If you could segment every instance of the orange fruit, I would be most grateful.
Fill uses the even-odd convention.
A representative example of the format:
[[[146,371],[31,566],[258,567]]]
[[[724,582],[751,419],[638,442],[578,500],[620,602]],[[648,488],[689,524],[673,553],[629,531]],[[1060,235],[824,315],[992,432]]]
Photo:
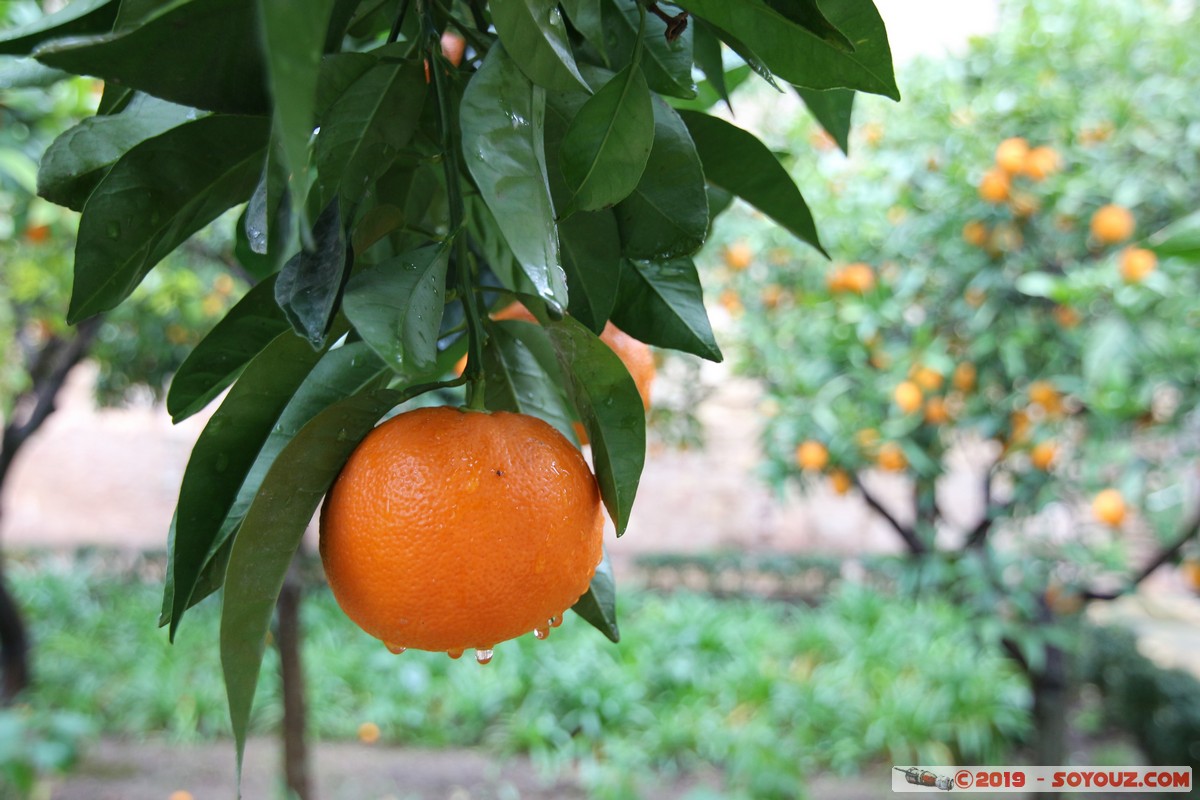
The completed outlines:
[[[405,648],[447,652],[455,657],[471,647],[482,661],[496,643],[533,631],[541,637],[586,590],[600,560],[604,520],[597,482],[578,449],[548,424],[531,416],[503,412],[487,413],[432,406],[402,413],[376,427],[355,449],[327,495],[321,516],[320,551],[329,585],[340,607],[353,621],[396,653]]]
[[[936,391],[940,389],[944,382],[944,378],[942,374],[929,367],[916,365],[910,372],[910,376],[919,387],[927,391]]]
[[[1029,437],[1030,431],[1032,424],[1027,412],[1021,410],[1013,412],[1010,416],[1010,432],[1012,443],[1020,443],[1026,441]]]
[[[49,240],[51,233],[51,228],[47,225],[43,224],[41,225],[32,225],[26,228],[25,233],[26,240],[34,244],[42,244]]]
[[[1037,198],[1030,194],[1022,192],[1018,193],[1014,192],[1010,199],[1010,206],[1017,217],[1029,217],[1038,212],[1041,208],[1040,203]]]
[[[837,469],[830,473],[830,481],[833,489],[839,495],[845,495],[849,492],[853,485],[853,480],[849,474],[845,470]]]
[[[1009,197],[1011,186],[1008,174],[1000,169],[991,169],[984,174],[978,186],[978,192],[981,198],[987,202],[995,204],[1005,202]]]
[[[941,425],[950,421],[951,415],[943,398],[939,397],[934,397],[929,399],[925,406],[924,417],[925,421],[933,425]]]
[[[1057,456],[1058,450],[1057,444],[1052,440],[1045,440],[1034,446],[1030,454],[1031,461],[1034,467],[1039,470],[1047,471],[1053,463]]]
[[[764,307],[769,310],[775,309],[783,298],[785,294],[784,288],[777,284],[769,284],[763,288],[760,294],[760,299]]]
[[[958,390],[964,392],[970,392],[975,388],[977,377],[977,370],[973,363],[969,362],[960,362],[956,366],[952,376],[952,384]]]
[[[189,791],[183,790],[178,790],[173,792],[169,795],[168,800],[193,800],[193,795]]]
[[[1200,592],[1200,560],[1193,557],[1189,557],[1184,560],[1180,567],[1181,573],[1185,583],[1194,591]]]
[[[443,56],[454,66],[460,66],[464,54],[466,42],[460,35],[447,30],[441,35],[440,43]],[[426,83],[432,82],[428,60],[425,60],[424,66]]]
[[[827,448],[820,442],[813,440],[807,440],[798,445],[795,454],[796,463],[801,469],[815,471],[822,470],[828,465],[829,455]]]
[[[1119,526],[1124,520],[1127,514],[1126,504],[1120,492],[1113,488],[1107,488],[1096,494],[1092,502],[1092,513],[1100,521],[1107,525],[1114,527]]]
[[[1059,325],[1067,330],[1076,327],[1080,321],[1080,315],[1074,308],[1062,305],[1057,305],[1053,311],[1054,318]]]
[[[893,442],[887,442],[881,446],[876,459],[878,466],[887,471],[898,472],[905,470],[908,465],[908,461],[901,447],[897,444]]]
[[[374,744],[380,739],[381,733],[379,726],[372,722],[364,722],[358,728],[357,735],[359,740],[366,744]]]
[[[995,163],[1001,170],[1010,175],[1018,174],[1023,168],[1030,150],[1028,143],[1023,137],[1012,137],[1002,141],[997,148],[995,154]]]
[[[989,236],[988,228],[984,223],[978,220],[971,220],[964,225],[962,231],[962,238],[969,244],[976,247],[982,247],[987,243]]]
[[[734,271],[742,271],[746,269],[753,263],[754,253],[749,244],[742,239],[724,248],[723,255],[723,259],[728,268]]]
[[[1135,221],[1131,211],[1119,205],[1109,204],[1098,209],[1092,217],[1090,223],[1091,233],[1098,242],[1104,245],[1114,244],[1127,240],[1133,235],[1135,228]]]
[[[731,316],[737,317],[744,313],[744,306],[739,295],[735,289],[724,289],[719,296],[718,301],[722,307],[726,309]]]
[[[1047,413],[1056,414],[1060,412],[1062,408],[1061,395],[1052,382],[1044,380],[1037,380],[1030,384],[1027,391],[1030,402],[1041,406]]]
[[[856,441],[859,447],[864,451],[868,453],[875,451],[880,442],[880,434],[875,428],[866,428],[858,431],[855,436]]]
[[[1034,181],[1040,181],[1059,170],[1061,166],[1061,161],[1058,153],[1054,148],[1047,146],[1040,146],[1031,149],[1026,156],[1021,172]]]
[[[1130,247],[1123,250],[1121,254],[1119,268],[1121,276],[1126,283],[1139,283],[1157,268],[1157,257],[1154,252],[1143,248]]]
[[[923,402],[923,394],[919,386],[911,381],[902,381],[895,388],[893,394],[894,401],[903,413],[908,414],[916,412],[921,406]]]

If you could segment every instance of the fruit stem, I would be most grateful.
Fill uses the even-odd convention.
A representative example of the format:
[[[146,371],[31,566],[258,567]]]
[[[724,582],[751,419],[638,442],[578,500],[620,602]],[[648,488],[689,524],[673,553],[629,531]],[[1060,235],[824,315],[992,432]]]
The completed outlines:
[[[485,409],[485,384],[482,366],[483,345],[486,335],[477,297],[471,287],[476,279],[477,268],[468,251],[465,233],[465,210],[460,181],[460,150],[457,134],[458,127],[454,115],[456,110],[450,96],[449,63],[441,53],[441,37],[436,27],[430,3],[425,0],[417,0],[422,20],[424,43],[432,79],[432,86],[439,112],[439,130],[443,154],[442,162],[446,181],[458,292],[464,307],[468,340],[468,359],[464,374],[467,381],[466,407],[477,410]]]

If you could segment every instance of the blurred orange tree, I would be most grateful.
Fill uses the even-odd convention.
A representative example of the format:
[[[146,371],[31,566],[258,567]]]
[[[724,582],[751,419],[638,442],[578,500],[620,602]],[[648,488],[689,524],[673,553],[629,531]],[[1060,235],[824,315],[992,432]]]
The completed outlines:
[[[908,99],[896,107],[861,100],[849,157],[837,151],[827,134],[806,125],[788,134],[824,147],[803,182],[834,263],[794,249],[747,216],[727,228],[722,303],[736,319],[742,369],[767,385],[766,472],[775,484],[830,485],[839,493],[858,491],[920,559],[919,578],[947,588],[981,611],[981,635],[1008,648],[1033,679],[1038,728],[1061,726],[1062,712],[1048,697],[1064,683],[1064,629],[1052,621],[1135,586],[1154,568],[1179,557],[1200,524],[1192,512],[1197,438],[1200,278],[1193,263],[1197,225],[1190,219],[1154,235],[1200,206],[1200,101],[1192,90],[1200,76],[1193,50],[1200,22],[1167,4],[1108,0],[1088,5],[1055,0],[1007,5],[999,34],[973,43],[965,58],[912,64],[902,85]],[[878,470],[904,476],[912,502],[891,507],[879,489]],[[943,478],[952,470],[978,472],[978,487],[967,500]]]

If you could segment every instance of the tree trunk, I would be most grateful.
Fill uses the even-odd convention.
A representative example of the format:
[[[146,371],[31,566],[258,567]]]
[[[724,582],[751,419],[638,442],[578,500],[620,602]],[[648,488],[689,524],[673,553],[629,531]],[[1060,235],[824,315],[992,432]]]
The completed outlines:
[[[2,670],[2,682],[0,682],[0,701],[5,705],[10,705],[19,693],[29,686],[30,680],[30,670],[28,654],[29,646],[25,627],[20,610],[8,589],[0,569],[0,670]]]
[[[1030,675],[1033,698],[1034,737],[1033,742],[1033,764],[1041,766],[1055,766],[1067,763],[1069,687],[1066,653],[1059,647],[1047,644],[1045,655],[1045,663],[1040,671]],[[1052,800],[1057,796],[1050,793],[1033,793],[1034,800]]]
[[[300,611],[302,583],[294,562],[286,577],[277,603],[277,627],[276,642],[279,653],[284,710],[282,728],[284,774],[287,786],[295,800],[316,800],[311,785],[307,741],[307,729],[304,680],[302,671]]]

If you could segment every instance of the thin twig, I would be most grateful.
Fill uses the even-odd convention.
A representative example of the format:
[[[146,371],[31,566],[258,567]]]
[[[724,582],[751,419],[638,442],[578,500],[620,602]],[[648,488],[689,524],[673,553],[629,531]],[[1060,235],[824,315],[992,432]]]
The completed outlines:
[[[1128,585],[1121,590],[1113,591],[1103,591],[1086,590],[1081,594],[1085,599],[1106,601],[1113,600],[1131,591],[1159,568],[1170,561],[1185,545],[1200,533],[1200,509],[1198,509],[1191,519],[1184,525],[1176,539],[1162,548],[1156,556],[1138,573],[1133,577]]]
[[[856,476],[854,481],[868,506],[887,521],[904,541],[912,554],[924,554],[928,549],[916,534],[914,530],[900,523],[896,518],[875,496],[871,494]]]

